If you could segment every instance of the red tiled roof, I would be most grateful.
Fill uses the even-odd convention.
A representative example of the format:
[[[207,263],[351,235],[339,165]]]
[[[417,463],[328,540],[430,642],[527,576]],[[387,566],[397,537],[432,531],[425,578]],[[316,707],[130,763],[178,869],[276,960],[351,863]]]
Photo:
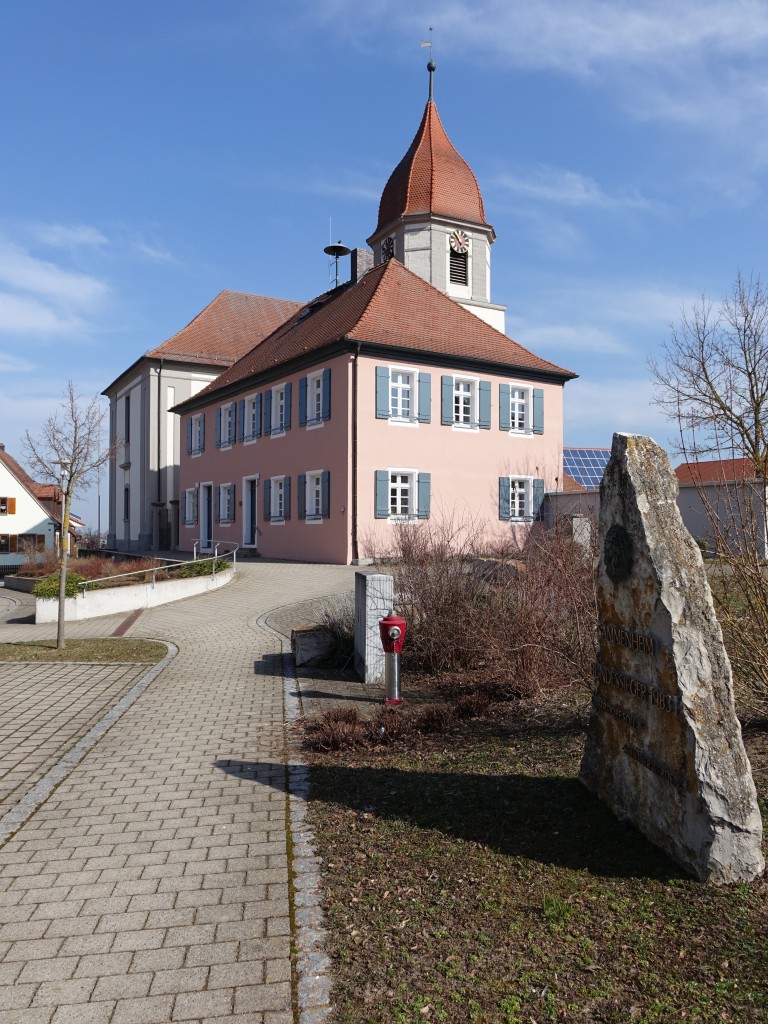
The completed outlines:
[[[561,491],[565,493],[586,492],[587,488],[572,477],[567,473],[563,471]]]
[[[751,480],[755,478],[754,466],[751,460],[746,458],[738,458],[684,463],[674,469],[679,484],[708,483],[717,483],[730,482],[736,480]]]
[[[380,203],[377,231],[407,214],[432,213],[463,221],[486,225],[483,201],[475,176],[467,163],[458,153],[450,141],[442,124],[434,101],[428,100],[421,123],[408,151],[392,173],[384,189]]]
[[[224,290],[184,328],[165,342],[146,353],[146,357],[172,359],[186,362],[229,366],[260,342],[300,308],[301,303],[264,296]]]
[[[357,283],[347,283],[306,305],[298,315],[284,324],[187,402],[192,402],[250,377],[276,370],[279,366],[339,341],[353,341],[451,357],[458,360],[465,358],[493,363],[522,370],[571,378],[576,375],[534,354],[483,321],[404,266],[395,258],[370,269]]]
[[[42,484],[35,482],[13,457],[8,454],[4,449],[0,449],[0,460],[28,491],[36,498],[41,501],[60,501],[60,490],[57,484]]]

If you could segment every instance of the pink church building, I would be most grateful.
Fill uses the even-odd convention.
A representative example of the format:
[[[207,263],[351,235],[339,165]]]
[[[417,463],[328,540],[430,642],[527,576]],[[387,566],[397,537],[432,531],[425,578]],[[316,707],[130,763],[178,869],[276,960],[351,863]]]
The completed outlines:
[[[576,375],[538,356],[505,335],[505,308],[490,301],[491,247],[495,239],[474,174],[447,138],[432,97],[430,64],[430,97],[414,140],[383,189],[376,228],[368,241],[374,253],[356,250],[351,280],[308,302],[195,395],[175,407],[181,421],[178,547],[183,550],[229,541],[267,557],[351,564],[389,549],[394,524],[452,516],[481,523],[490,541],[527,529],[539,517],[545,492],[562,485],[563,387]]]

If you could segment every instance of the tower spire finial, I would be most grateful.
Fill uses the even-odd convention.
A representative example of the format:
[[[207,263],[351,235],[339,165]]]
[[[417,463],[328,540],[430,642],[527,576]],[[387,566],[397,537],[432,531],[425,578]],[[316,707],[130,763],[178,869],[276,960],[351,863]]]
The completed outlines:
[[[430,59],[427,65],[427,69],[429,73],[429,101],[433,101],[433,93],[434,95],[433,84],[434,74],[436,67],[433,57],[432,27],[430,25],[429,30],[429,40],[425,41],[421,41],[421,48],[430,48]]]

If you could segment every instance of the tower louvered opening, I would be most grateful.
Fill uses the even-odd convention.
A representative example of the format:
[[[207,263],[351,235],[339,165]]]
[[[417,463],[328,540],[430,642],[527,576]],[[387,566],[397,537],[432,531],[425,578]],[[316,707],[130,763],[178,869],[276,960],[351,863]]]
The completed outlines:
[[[468,254],[457,252],[451,249],[449,253],[450,265],[449,264],[450,282],[454,284],[467,286],[468,282]]]

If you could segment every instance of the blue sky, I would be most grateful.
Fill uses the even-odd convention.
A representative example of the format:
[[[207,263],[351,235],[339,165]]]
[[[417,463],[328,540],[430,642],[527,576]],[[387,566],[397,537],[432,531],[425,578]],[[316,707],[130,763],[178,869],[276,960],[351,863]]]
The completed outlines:
[[[414,136],[427,97],[426,50],[419,45],[433,25],[437,105],[450,138],[475,172],[498,239],[493,249],[492,299],[508,305],[507,333],[534,351],[581,374],[565,391],[565,444],[609,445],[614,429],[648,433],[664,444],[672,430],[653,405],[647,359],[669,335],[669,324],[704,293],[716,300],[729,290],[737,271],[761,273],[768,225],[768,4],[751,0],[608,0],[407,0],[161,1],[29,0],[0,7],[0,327],[0,440],[17,456],[25,427],[34,432],[55,406],[68,377],[84,395],[95,395],[141,354],[178,331],[224,288],[304,300],[328,287],[328,236],[361,246],[374,228],[382,186]],[[95,526],[95,495],[77,505]]]

